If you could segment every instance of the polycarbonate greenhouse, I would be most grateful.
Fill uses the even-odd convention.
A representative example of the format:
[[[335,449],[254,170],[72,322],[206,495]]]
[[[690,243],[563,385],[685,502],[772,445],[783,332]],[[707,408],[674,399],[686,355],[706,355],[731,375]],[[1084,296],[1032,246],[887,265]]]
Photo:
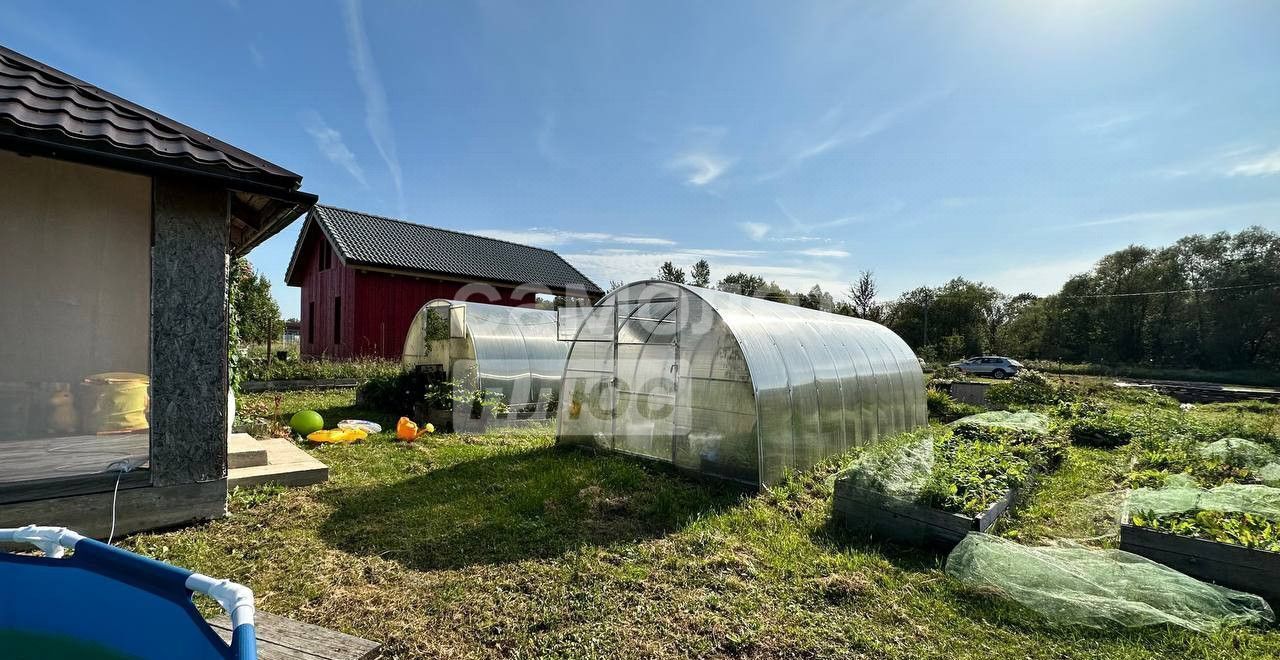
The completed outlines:
[[[581,443],[671,463],[682,468],[756,485],[776,482],[790,469],[803,469],[839,452],[927,423],[923,372],[913,352],[895,333],[876,323],[775,302],[668,282],[644,281],[623,286],[605,297],[579,321],[561,324],[573,335],[560,395],[558,443]]]
[[[438,299],[426,303],[415,316],[405,341],[402,362],[405,367],[439,373],[440,379],[452,381],[466,390],[480,390],[499,395],[513,413],[522,418],[532,415],[544,416],[549,412],[546,404],[553,401],[558,392],[568,348],[567,342],[558,341],[556,315],[555,311]]]

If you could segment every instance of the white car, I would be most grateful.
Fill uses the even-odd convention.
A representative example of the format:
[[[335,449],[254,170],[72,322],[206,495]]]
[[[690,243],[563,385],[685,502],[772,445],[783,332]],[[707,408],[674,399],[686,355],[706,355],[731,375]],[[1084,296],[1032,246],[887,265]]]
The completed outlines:
[[[955,367],[966,373],[981,375],[988,375],[997,379],[1002,379],[1014,375],[1019,371],[1026,368],[1023,364],[1010,358],[998,356],[978,356],[955,362],[950,363],[950,367]]]

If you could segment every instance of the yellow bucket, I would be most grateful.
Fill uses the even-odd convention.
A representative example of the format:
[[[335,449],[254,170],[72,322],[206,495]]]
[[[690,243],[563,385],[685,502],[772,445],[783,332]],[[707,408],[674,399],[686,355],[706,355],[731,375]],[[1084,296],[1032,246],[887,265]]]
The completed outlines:
[[[149,379],[146,375],[126,372],[111,372],[89,376],[83,380],[86,404],[84,428],[88,433],[104,433],[134,431],[150,428],[146,415],[149,404]]]

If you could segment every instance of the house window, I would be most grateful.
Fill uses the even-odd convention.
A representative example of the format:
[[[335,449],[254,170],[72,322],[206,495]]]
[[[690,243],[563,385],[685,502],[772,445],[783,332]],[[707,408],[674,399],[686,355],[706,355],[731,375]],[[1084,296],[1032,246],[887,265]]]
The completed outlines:
[[[109,472],[127,464],[133,468],[145,463],[149,450],[149,411],[151,264],[151,181],[147,177],[0,151],[0,177],[5,192],[0,199],[0,318],[0,489],[13,483]]]
[[[308,305],[308,324],[307,339],[308,343],[315,343],[315,302],[311,301]]]
[[[320,245],[320,265],[319,270],[323,271],[328,270],[331,266],[332,254],[331,247],[327,241],[322,241]]]
[[[341,303],[342,301],[340,296],[334,298],[334,310],[333,317],[334,321],[333,332],[333,342],[336,346],[341,343],[341,331],[342,319],[341,321],[342,310]]]

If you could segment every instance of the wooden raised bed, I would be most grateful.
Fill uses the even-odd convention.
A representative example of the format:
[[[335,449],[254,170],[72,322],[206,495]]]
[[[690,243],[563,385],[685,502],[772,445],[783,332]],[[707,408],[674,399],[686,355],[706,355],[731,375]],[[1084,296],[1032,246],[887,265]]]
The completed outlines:
[[[361,384],[359,380],[352,378],[337,378],[335,379],[284,380],[256,381],[246,381],[241,383],[240,391],[250,393],[273,391],[285,391],[319,389],[346,388],[354,388]]]
[[[874,537],[915,545],[929,546],[949,550],[957,544],[970,532],[984,532],[1005,512],[1014,500],[1016,492],[1012,489],[981,515],[971,516],[938,510],[881,493],[855,487],[849,480],[836,481],[833,506],[834,514],[848,529],[868,532]]]
[[[1135,526],[1125,520],[1120,527],[1119,549],[1143,556],[1193,577],[1222,586],[1262,596],[1274,608],[1280,608],[1280,553],[1174,534]]]

